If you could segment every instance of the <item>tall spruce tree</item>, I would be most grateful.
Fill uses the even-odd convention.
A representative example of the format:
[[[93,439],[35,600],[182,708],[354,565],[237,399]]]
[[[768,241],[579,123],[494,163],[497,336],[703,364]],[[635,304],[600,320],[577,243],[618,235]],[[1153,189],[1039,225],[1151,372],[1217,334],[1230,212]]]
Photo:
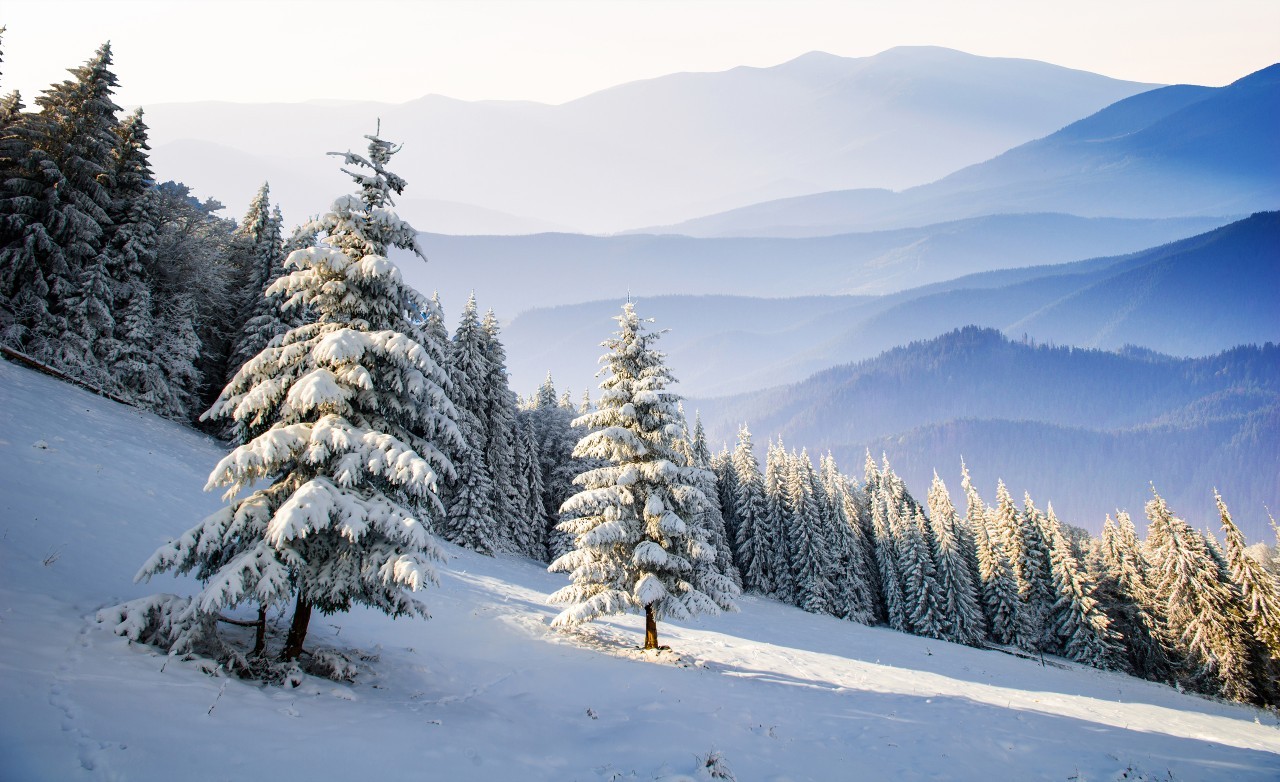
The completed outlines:
[[[768,509],[764,491],[764,481],[753,449],[751,435],[747,426],[743,425],[739,431],[738,442],[732,456],[734,483],[737,488],[735,515],[738,521],[735,550],[737,565],[741,574],[744,589],[763,595],[774,594],[777,589],[774,554],[780,543],[772,537],[773,528],[768,517]]]
[[[974,527],[982,591],[983,606],[991,638],[998,644],[1030,648],[1031,644],[1025,633],[1026,624],[1021,617],[1021,603],[1018,597],[1016,576],[998,535],[994,534],[997,510],[993,508],[986,508],[986,520]]]
[[[1068,658],[1096,668],[1109,669],[1118,667],[1121,639],[1110,627],[1111,623],[1094,596],[1096,586],[1076,560],[1069,543],[1056,521],[1051,521],[1047,529],[1053,545],[1051,555],[1053,580],[1057,597],[1050,614],[1050,626],[1055,637],[1054,647]],[[1050,508],[1047,515],[1050,520],[1054,519]]]
[[[977,589],[971,577],[970,567],[966,559],[958,515],[942,480],[935,471],[928,497],[931,530],[933,534],[934,554],[942,603],[943,633],[948,640],[971,645],[979,644],[986,634],[984,617],[980,606]]]
[[[542,478],[542,503],[547,515],[547,528],[545,534],[548,560],[553,560],[572,549],[572,539],[564,532],[555,528],[560,520],[559,507],[574,493],[573,478],[585,469],[584,463],[574,458],[573,450],[578,438],[574,433],[571,425],[575,415],[572,407],[560,404],[552,378],[549,374],[535,395],[527,412],[531,421]]]
[[[840,473],[834,457],[829,453],[821,459],[821,488],[826,498],[827,528],[830,533],[831,549],[833,553],[833,612],[842,618],[870,625],[875,619],[875,598],[868,570],[875,567],[869,543],[863,531],[859,516],[860,512],[853,488],[848,478]]]
[[[943,614],[943,601],[933,557],[928,525],[923,510],[904,501],[896,525],[896,540],[903,586],[907,624],[910,631],[916,634],[940,639],[945,638],[946,619]]]
[[[1226,504],[1219,493],[1214,492],[1225,539],[1225,555],[1231,580],[1237,588],[1246,627],[1253,640],[1254,664],[1254,690],[1264,700],[1273,704],[1280,702],[1280,685],[1277,681],[1280,670],[1280,583],[1262,564],[1247,553],[1243,535],[1233,521]]]
[[[829,543],[823,534],[822,506],[816,488],[817,478],[806,450],[789,456],[784,496],[789,510],[786,543],[790,553],[791,574],[794,585],[794,605],[813,613],[833,613],[831,575],[834,571]]]
[[[519,483],[516,476],[516,396],[509,386],[505,349],[500,340],[500,324],[491,308],[486,313],[481,323],[481,339],[487,372],[480,380],[480,391],[484,401],[484,412],[482,419],[485,427],[484,442],[485,458],[492,484],[491,506],[498,525],[498,535],[508,549],[519,535],[518,529],[525,523],[520,510],[526,503],[519,491]]]
[[[152,275],[157,262],[157,225],[155,184],[148,157],[148,130],[143,120],[142,110],[138,109],[125,119],[120,128],[115,160],[115,190],[108,250],[118,279],[114,302],[116,331],[113,351],[104,358],[123,395],[144,407],[160,414],[175,417],[182,414],[168,403],[175,397],[156,353],[158,338],[155,318]]]
[[[606,614],[637,610],[645,613],[645,649],[658,649],[658,621],[734,609],[737,585],[714,568],[716,552],[692,518],[706,507],[707,499],[698,487],[701,469],[683,465],[675,444],[681,435],[677,407],[679,397],[666,388],[675,380],[653,344],[661,332],[648,332],[629,301],[618,316],[619,332],[602,345],[610,351],[601,359],[607,368],[598,409],[579,417],[574,424],[592,429],[575,447],[575,456],[604,460],[608,464],[583,473],[575,481],[583,490],[569,499],[562,510],[568,517],[560,527],[574,536],[575,549],[555,560],[549,570],[570,573],[571,583],[548,597],[551,603],[568,604],[552,623],[561,625],[587,621]]]
[[[251,599],[265,606],[295,601],[292,623],[281,656],[286,662],[301,655],[313,609],[332,614],[357,602],[396,615],[427,616],[424,606],[410,594],[435,578],[432,562],[441,558],[421,511],[444,512],[435,496],[438,480],[454,472],[445,454],[452,443],[426,440],[414,432],[432,430],[456,441],[455,410],[442,387],[448,377],[421,346],[405,335],[411,318],[428,303],[403,283],[398,268],[385,257],[390,246],[419,252],[415,231],[389,208],[406,183],[385,168],[397,148],[375,135],[369,137],[368,157],[346,152],[344,170],[360,185],[360,195],[340,197],[313,226],[322,243],[289,255],[290,273],[276,282],[270,293],[310,312],[315,321],[293,329],[244,365],[206,415],[215,419],[230,418],[259,434],[232,452],[213,470],[208,487],[227,486],[232,502],[181,537],[162,546],[139,571],[143,578],[171,569],[195,573],[205,585],[186,611],[186,631],[172,639],[175,645],[192,644],[190,629],[209,626],[220,611]],[[238,493],[262,482],[268,484],[241,498]]]
[[[87,372],[95,382],[109,382],[109,375],[102,371],[102,358],[109,350],[115,324],[111,320],[111,285],[105,257],[106,227],[110,225],[113,158],[117,143],[117,107],[112,98],[117,80],[111,69],[111,46],[105,43],[85,65],[69,70],[74,78],[48,88],[36,101],[40,113],[20,115],[6,131],[4,156],[14,163],[4,187],[0,211],[0,292],[9,302],[13,317],[3,337],[12,345],[81,377]]]
[[[765,503],[765,518],[768,531],[767,539],[777,542],[767,553],[770,562],[769,569],[774,576],[772,597],[789,604],[796,604],[796,590],[790,544],[790,528],[793,522],[790,505],[787,496],[788,457],[780,439],[775,443],[771,441],[767,449],[763,488]]]
[[[705,530],[708,540],[716,549],[715,568],[741,588],[741,577],[733,561],[716,474],[712,468],[711,457],[700,415],[695,414],[695,422],[689,445],[690,466],[700,468],[699,487],[708,501],[706,509],[697,515],[696,520]]]
[[[1174,516],[1161,496],[1153,490],[1153,497],[1145,507],[1150,522],[1147,546],[1155,574],[1155,594],[1166,608],[1168,625],[1182,658],[1180,673],[1183,683],[1195,689],[1237,700],[1253,699],[1249,653],[1243,619],[1234,608],[1230,585],[1223,583],[1221,570],[1203,538],[1181,519]]]
[[[1095,568],[1100,597],[1116,631],[1123,640],[1122,648],[1127,669],[1136,676],[1159,681],[1169,680],[1171,667],[1162,617],[1149,576],[1152,570],[1143,553],[1133,524],[1128,513],[1118,512],[1118,523],[1106,516],[1098,548],[1099,563]]]
[[[264,182],[252,201],[235,235],[235,249],[246,257],[242,263],[247,272],[243,290],[238,293],[242,302],[239,329],[232,343],[228,363],[228,372],[232,375],[248,360],[274,339],[302,321],[302,314],[285,308],[265,292],[284,274],[284,251],[283,228],[278,209],[271,206],[269,184]]]
[[[517,551],[524,556],[545,561],[547,552],[547,514],[543,499],[542,475],[538,449],[535,443],[535,432],[532,420],[521,411],[516,417],[515,476],[519,489],[517,493],[521,503],[517,511],[518,523],[514,530],[513,542]]]
[[[865,468],[866,484],[871,510],[874,547],[883,598],[886,621],[891,628],[902,631],[908,630],[907,610],[895,537],[890,526],[890,504],[892,500],[885,473],[879,470],[868,451]]]
[[[443,532],[449,541],[491,555],[499,547],[500,527],[493,503],[495,492],[487,460],[488,416],[489,411],[487,385],[491,375],[483,331],[473,293],[464,308],[457,328],[449,345],[449,372],[462,440],[452,457],[456,467],[456,480],[450,483],[446,492],[448,512]]]

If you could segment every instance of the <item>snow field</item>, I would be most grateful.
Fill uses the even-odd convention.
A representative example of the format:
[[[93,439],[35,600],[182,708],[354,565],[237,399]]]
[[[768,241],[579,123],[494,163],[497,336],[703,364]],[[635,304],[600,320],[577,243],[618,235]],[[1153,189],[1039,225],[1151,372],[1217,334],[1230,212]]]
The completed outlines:
[[[741,612],[660,627],[671,653],[641,653],[642,617],[623,616],[568,630],[552,630],[545,596],[566,582],[534,561],[484,557],[447,544],[440,585],[421,592],[432,620],[395,620],[367,610],[314,619],[308,646],[362,651],[361,673],[351,685],[307,677],[298,687],[264,687],[203,673],[199,666],[123,640],[94,621],[97,609],[156,592],[194,593],[194,581],[164,577],[134,585],[131,577],[156,547],[222,505],[218,496],[202,492],[209,471],[226,453],[218,441],[0,361],[0,780],[280,779],[597,780],[698,779],[701,760],[717,749],[739,780],[1272,780],[1280,778],[1280,726],[1272,713],[1177,693],[1170,688],[1053,659],[1039,662],[858,625],[750,597],[740,600]]]

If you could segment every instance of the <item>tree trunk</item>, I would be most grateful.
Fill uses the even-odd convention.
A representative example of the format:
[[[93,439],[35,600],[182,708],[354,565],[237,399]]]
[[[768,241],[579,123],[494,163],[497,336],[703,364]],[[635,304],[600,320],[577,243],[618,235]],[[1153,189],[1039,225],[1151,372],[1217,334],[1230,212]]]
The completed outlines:
[[[260,605],[258,612],[258,623],[255,632],[255,644],[251,656],[260,656],[264,654],[265,650],[266,616],[267,609],[265,605]]]
[[[658,649],[657,621],[652,606],[645,606],[645,640],[644,649]]]
[[[284,648],[281,654],[281,659],[286,662],[296,660],[302,652],[312,610],[311,604],[303,598],[300,592],[297,599],[295,610]]]

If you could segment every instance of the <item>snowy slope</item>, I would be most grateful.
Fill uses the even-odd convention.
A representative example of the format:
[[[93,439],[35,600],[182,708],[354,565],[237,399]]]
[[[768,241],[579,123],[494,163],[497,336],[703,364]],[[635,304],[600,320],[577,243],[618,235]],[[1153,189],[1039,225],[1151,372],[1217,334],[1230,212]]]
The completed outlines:
[[[1273,714],[1178,694],[1169,688],[1050,660],[1049,665],[818,617],[767,601],[744,599],[741,613],[683,626],[663,625],[664,638],[676,651],[653,659],[633,650],[641,626],[630,616],[567,634],[551,630],[543,596],[564,582],[535,563],[482,557],[451,547],[440,587],[427,590],[432,621],[395,621],[367,611],[316,619],[310,643],[365,650],[371,658],[354,685],[309,679],[296,688],[265,688],[209,675],[112,635],[92,619],[103,605],[157,591],[189,592],[191,583],[172,579],[134,586],[131,575],[154,547],[220,505],[200,487],[221,452],[218,442],[0,361],[0,780],[238,779],[641,780],[693,776],[699,757],[718,749],[740,780],[923,779],[1077,779],[1274,780],[1280,773],[1280,728]]]

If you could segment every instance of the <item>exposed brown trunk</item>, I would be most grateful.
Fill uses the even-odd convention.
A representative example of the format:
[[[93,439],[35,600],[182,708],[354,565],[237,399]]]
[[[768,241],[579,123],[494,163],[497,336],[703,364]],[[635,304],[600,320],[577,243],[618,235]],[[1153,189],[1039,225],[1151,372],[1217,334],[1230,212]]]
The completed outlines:
[[[281,656],[282,660],[287,662],[295,660],[301,655],[312,611],[312,605],[299,594],[292,621]]]
[[[258,620],[255,632],[255,644],[251,654],[253,656],[261,656],[265,651],[266,619],[266,614],[267,610],[265,605],[260,605],[258,612]]]
[[[645,606],[645,640],[644,649],[658,649],[657,621],[652,606]]]

